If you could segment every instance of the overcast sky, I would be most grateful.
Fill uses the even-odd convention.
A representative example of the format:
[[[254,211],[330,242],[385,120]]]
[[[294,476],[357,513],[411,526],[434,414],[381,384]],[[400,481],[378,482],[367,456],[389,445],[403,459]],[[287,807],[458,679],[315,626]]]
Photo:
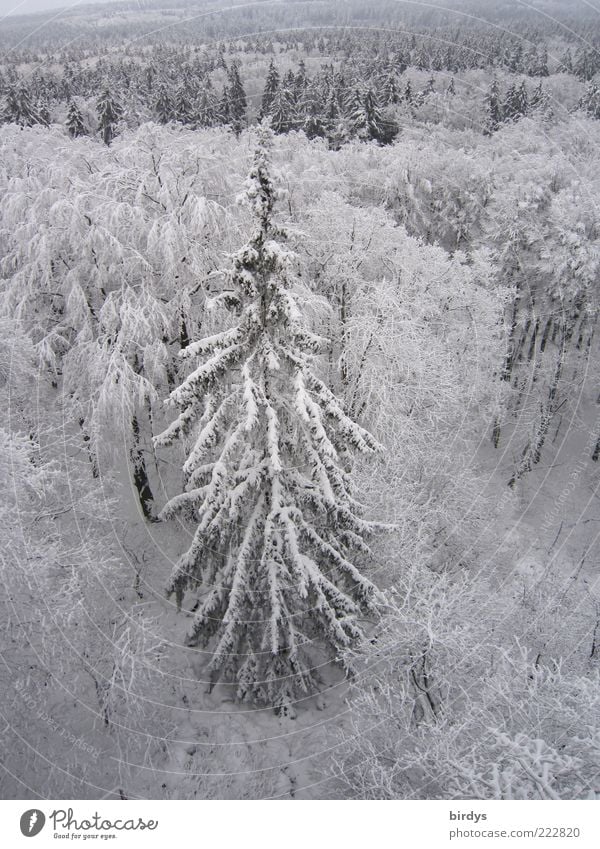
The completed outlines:
[[[58,10],[61,8],[84,5],[91,3],[97,3],[118,2],[118,0],[0,0],[0,19],[8,15],[22,15],[41,11]],[[526,0],[514,0],[514,2],[527,6]],[[563,0],[567,3],[572,3],[574,0]],[[584,0],[588,6],[592,4],[588,0]]]
[[[0,17],[12,14],[27,14],[35,12],[51,10],[58,10],[61,8],[77,6],[92,2],[114,2],[114,0],[0,0]]]

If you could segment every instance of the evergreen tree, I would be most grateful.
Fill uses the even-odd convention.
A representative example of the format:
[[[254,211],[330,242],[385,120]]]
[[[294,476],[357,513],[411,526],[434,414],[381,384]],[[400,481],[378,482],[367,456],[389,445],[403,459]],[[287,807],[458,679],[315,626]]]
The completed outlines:
[[[270,108],[276,92],[279,88],[280,82],[279,74],[272,59],[270,63],[264,89],[259,117],[261,119],[270,114]]]
[[[338,95],[335,86],[331,85],[324,110],[324,125],[327,138],[332,149],[338,149],[346,139],[346,132],[341,117]]]
[[[534,110],[548,120],[553,117],[553,111],[549,96],[543,88],[541,80],[533,93],[529,105],[529,109]]]
[[[85,126],[83,121],[83,117],[77,105],[74,101],[70,102],[66,123],[67,130],[72,139],[86,134]]]
[[[529,108],[529,97],[525,80],[522,80],[516,91],[516,108],[518,112],[518,116],[521,117],[527,115]]]
[[[407,69],[408,65],[408,61],[406,55],[403,51],[398,51],[394,58],[394,64],[397,75],[402,75]]]
[[[400,98],[396,71],[392,68],[389,68],[383,79],[381,88],[382,98],[382,102],[386,105],[393,105],[398,103]]]
[[[454,96],[456,93],[455,85],[455,81],[454,77],[451,77],[448,87],[446,89],[446,95],[450,96]]]
[[[29,127],[39,124],[46,125],[48,123],[38,109],[32,104],[28,89],[25,85],[21,84],[16,88],[9,89],[6,96],[5,106],[3,110],[3,121],[9,123],[15,123],[25,127]]]
[[[291,69],[284,75],[282,82],[282,86],[287,92],[288,96],[292,102],[296,102],[296,84],[295,77]]]
[[[536,76],[536,72],[538,63],[538,56],[536,47],[533,44],[527,53],[524,58],[524,66],[526,73],[530,76]]]
[[[542,82],[540,81],[534,90],[531,98],[529,106],[533,109],[537,108],[540,103],[544,100],[545,94],[543,88]]]
[[[238,135],[242,129],[246,122],[247,100],[244,88],[240,77],[238,63],[232,61],[228,74],[228,84],[229,114],[233,129]]]
[[[344,111],[347,118],[351,132],[366,137],[367,118],[364,108],[364,102],[365,92],[359,85],[351,91],[346,99],[344,106]]]
[[[558,71],[564,73],[573,73],[573,63],[571,51],[568,47],[561,59]]]
[[[591,80],[596,73],[597,65],[596,51],[583,48],[579,48],[573,62],[573,72],[581,79],[586,82]]]
[[[296,110],[292,95],[288,88],[282,85],[276,92],[270,106],[270,112],[271,126],[276,133],[285,133],[293,129],[296,123]]]
[[[105,88],[97,102],[97,110],[99,125],[99,131],[105,144],[110,146],[115,134],[115,128],[122,115],[122,108],[117,101],[113,99],[108,89],[109,88]]]
[[[157,71],[153,64],[151,63],[146,67],[143,79],[143,83],[148,96],[149,98],[154,90],[154,83],[157,76]]]
[[[343,111],[352,92],[351,87],[349,82],[342,72],[333,73],[332,80],[332,87],[337,96],[339,107],[341,111]]]
[[[192,125],[194,118],[192,107],[190,100],[188,86],[183,82],[178,88],[175,94],[173,110],[175,120],[185,125]]]
[[[324,341],[307,330],[294,291],[294,256],[280,245],[286,234],[273,222],[275,193],[268,162],[269,131],[262,127],[245,194],[257,222],[252,239],[233,255],[221,300],[235,319],[231,328],[187,346],[179,356],[199,363],[169,398],[182,413],[155,441],[158,447],[193,434],[194,443],[184,466],[187,488],[164,507],[162,519],[193,508],[199,521],[193,542],[174,569],[169,587],[180,605],[186,591],[202,585],[208,589],[197,606],[189,644],[213,647],[209,668],[212,682],[220,679],[236,682],[238,698],[272,704],[279,711],[287,711],[295,696],[315,689],[314,666],[324,650],[332,660],[362,634],[356,616],[375,607],[376,590],[351,561],[354,552],[367,551],[364,539],[374,527],[362,519],[343,464],[353,451],[372,452],[378,447],[372,436],[346,416],[338,400],[315,374],[312,361]]]
[[[38,104],[38,110],[41,121],[40,122],[45,126],[49,126],[51,122],[51,116],[49,107],[47,101],[44,100]]]
[[[500,95],[498,81],[494,78],[485,99],[486,105],[486,116],[484,126],[484,134],[490,135],[498,130],[503,120],[503,112],[500,99]]]
[[[196,122],[199,127],[211,127],[215,125],[219,111],[219,104],[210,77],[207,77],[204,84],[199,100],[196,112]]]
[[[527,114],[528,108],[528,95],[524,79],[519,86],[512,84],[507,91],[504,101],[503,108],[503,116],[506,121],[515,121]]]
[[[321,101],[319,88],[316,83],[310,82],[299,99],[297,114],[302,129],[309,139],[317,137],[324,137],[326,134],[326,128],[323,119],[323,106]]]
[[[366,140],[375,140],[383,144],[391,142],[399,130],[396,124],[384,116],[374,91],[370,88],[363,92],[359,89],[355,90],[349,99],[347,105],[347,114],[351,132]]]
[[[587,88],[579,103],[579,107],[592,117],[600,120],[600,90],[596,84],[590,83]]]
[[[539,50],[537,54],[537,59],[534,76],[547,77],[549,76],[548,61],[548,52],[545,46]]]
[[[307,76],[306,66],[302,58],[299,63],[298,70],[294,79],[294,91],[296,100],[299,100],[303,95],[309,83]]]
[[[430,66],[430,58],[428,53],[424,45],[416,52],[415,57],[413,64],[420,70],[429,70]]]
[[[435,71],[441,71],[444,66],[444,60],[441,51],[437,50],[433,55],[431,62],[431,69]]]
[[[227,72],[227,65],[225,59],[225,46],[222,42],[219,46],[217,56],[216,67],[217,67]]]
[[[454,57],[454,52],[451,48],[447,48],[444,54],[444,56],[441,69],[455,73],[458,69],[457,64]]]
[[[154,109],[158,122],[164,125],[175,119],[175,111],[172,99],[165,85],[161,85],[158,90],[156,99]]]
[[[518,41],[510,55],[508,62],[508,68],[514,73],[523,73],[523,49],[521,43]]]
[[[228,87],[226,85],[219,100],[217,110],[218,122],[225,125],[231,123],[231,106]]]
[[[431,75],[428,80],[426,85],[422,92],[423,98],[424,99],[435,92],[435,81],[433,75]]]

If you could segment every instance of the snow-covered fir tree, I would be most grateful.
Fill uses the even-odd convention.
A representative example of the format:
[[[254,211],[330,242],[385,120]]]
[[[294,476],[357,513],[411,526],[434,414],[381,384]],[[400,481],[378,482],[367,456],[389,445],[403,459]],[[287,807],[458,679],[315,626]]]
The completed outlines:
[[[589,83],[584,94],[579,101],[579,108],[583,110],[592,117],[599,119],[600,117],[600,91],[598,87],[595,83]]]
[[[393,66],[390,66],[382,79],[381,89],[382,95],[382,102],[386,105],[394,105],[398,103],[400,99],[397,74]]]
[[[44,99],[38,105],[38,110],[41,120],[41,124],[45,126],[49,126],[51,122],[51,115],[50,110],[48,104]]]
[[[225,86],[219,99],[217,109],[218,122],[221,124],[226,125],[231,123],[231,106],[228,87]]]
[[[282,84],[279,89],[276,91],[269,108],[269,114],[273,130],[278,133],[285,133],[290,131],[296,124],[296,109],[291,90]]]
[[[232,126],[237,135],[241,131],[246,121],[247,101],[245,92],[239,72],[239,67],[237,62],[233,62],[230,67],[228,73],[228,84],[227,88],[229,100],[229,115]]]
[[[356,134],[359,138],[367,140],[375,140],[383,144],[390,143],[398,132],[398,126],[392,121],[384,116],[375,93],[370,87],[365,91],[356,88],[348,99],[346,106],[351,132]]]
[[[300,96],[298,106],[298,114],[301,121],[301,128],[309,139],[325,136],[325,128],[323,120],[323,105],[319,95],[319,88],[312,80],[306,87]]]
[[[409,63],[405,54],[403,51],[399,50],[395,55],[393,60],[396,72],[398,75],[402,75],[406,70]]]
[[[532,70],[534,76],[549,77],[548,60],[548,51],[545,46],[537,52],[537,61],[535,66]]]
[[[279,88],[280,84],[280,77],[273,60],[271,60],[267,74],[265,85],[262,97],[261,108],[259,118],[264,118],[270,114],[270,110],[275,94]]]
[[[500,96],[498,81],[494,78],[485,99],[486,109],[486,115],[484,125],[484,135],[490,135],[498,130],[503,120],[503,111]]]
[[[431,75],[428,80],[422,92],[424,99],[435,92],[435,80],[433,75]]]
[[[541,80],[532,95],[529,105],[530,112],[536,112],[542,116],[545,120],[551,120],[554,116],[554,112],[551,100],[548,94],[544,89]]]
[[[527,114],[528,110],[528,95],[524,79],[519,85],[512,84],[507,91],[505,96],[503,108],[503,117],[505,121],[517,120]]]
[[[211,127],[215,125],[219,110],[219,104],[217,96],[212,85],[211,77],[206,77],[200,97],[198,102],[196,114],[196,122],[199,127]]]
[[[291,69],[287,71],[282,80],[282,87],[288,90],[291,101],[296,102],[296,82],[295,75]]]
[[[71,138],[75,138],[86,134],[86,130],[81,112],[75,101],[70,102],[66,123],[67,130]]]
[[[169,92],[164,84],[161,84],[158,89],[154,107],[156,117],[159,123],[163,124],[167,124],[174,119],[174,107],[172,99]]]
[[[561,58],[559,66],[557,70],[558,73],[572,73],[573,69],[573,63],[571,51],[568,47],[567,49]]]
[[[295,76],[294,85],[294,91],[296,99],[300,98],[303,94],[310,82],[307,75],[306,65],[303,59],[301,59],[298,66],[298,70]]]
[[[98,128],[103,140],[106,145],[110,145],[115,135],[116,125],[121,118],[123,113],[122,107],[112,96],[108,88],[105,88],[97,102],[97,111],[99,124]]]
[[[189,641],[191,645],[211,646],[210,679],[236,683],[237,698],[272,704],[277,711],[288,710],[293,699],[316,688],[313,666],[325,654],[331,661],[362,635],[357,615],[374,611],[378,592],[353,563],[354,554],[369,554],[365,539],[375,526],[361,517],[361,508],[352,495],[347,465],[353,452],[375,452],[379,446],[373,437],[345,414],[341,404],[316,373],[314,360],[325,341],[308,330],[295,293],[295,255],[281,245],[286,233],[274,223],[275,188],[271,177],[268,152],[272,131],[263,125],[244,194],[257,222],[249,242],[234,254],[219,299],[235,319],[231,328],[188,345],[179,356],[197,365],[169,398],[182,412],[154,443],[163,447],[184,436],[192,441],[184,469],[187,490],[168,501],[160,518],[194,510],[198,523],[192,543],[173,571],[168,589],[181,605],[185,592],[203,586]]]
[[[10,89],[7,93],[4,107],[2,111],[2,121],[9,123],[15,123],[25,127],[29,127],[39,124],[47,126],[49,122],[43,114],[42,111],[33,104],[27,87],[23,84],[14,89]]]
[[[175,120],[185,125],[191,124],[193,120],[193,112],[190,100],[187,86],[183,84],[178,87],[178,88],[175,94],[173,108]]]
[[[594,76],[596,72],[595,49],[579,48],[573,62],[573,72],[585,82],[589,82]]]
[[[341,114],[338,99],[337,92],[332,85],[329,91],[326,99],[323,118],[324,118],[324,124],[326,128],[328,137],[333,138],[337,133],[340,122]]]

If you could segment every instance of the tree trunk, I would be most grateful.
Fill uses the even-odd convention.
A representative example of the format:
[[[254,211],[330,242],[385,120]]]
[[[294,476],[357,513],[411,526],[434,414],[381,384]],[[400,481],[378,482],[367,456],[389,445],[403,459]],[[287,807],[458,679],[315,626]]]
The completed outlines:
[[[140,439],[140,429],[137,416],[135,414],[132,418],[131,425],[133,437],[133,444],[130,452],[133,474],[133,480],[138,496],[139,501],[144,517],[151,522],[157,521],[153,513],[152,508],[154,500],[150,485],[143,451]]]

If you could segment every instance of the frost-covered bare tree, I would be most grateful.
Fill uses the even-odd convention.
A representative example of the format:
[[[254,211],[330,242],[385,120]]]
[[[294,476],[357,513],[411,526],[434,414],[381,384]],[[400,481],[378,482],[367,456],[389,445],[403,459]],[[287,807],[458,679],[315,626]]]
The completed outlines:
[[[18,316],[33,342],[43,368],[49,371],[58,387],[70,400],[97,475],[100,454],[121,443],[127,447],[126,460],[143,515],[153,517],[153,497],[147,460],[152,400],[164,393],[177,368],[173,355],[203,320],[204,291],[197,281],[214,266],[216,252],[210,240],[226,218],[222,204],[206,196],[224,188],[215,168],[205,168],[206,159],[185,140],[178,146],[176,183],[170,182],[171,165],[164,162],[164,130],[144,135],[143,140],[117,141],[107,149],[83,137],[71,146],[60,139],[56,156],[56,139],[36,145],[35,165],[30,165],[31,149],[26,145],[14,150],[7,130],[4,150],[12,172],[5,182],[2,202],[3,232],[3,315]]]
[[[364,660],[365,668],[351,698],[353,724],[337,751],[335,771],[342,795],[360,798],[551,799],[600,799],[599,681],[597,668],[588,673],[569,671],[560,659],[539,658],[509,633],[514,621],[505,610],[485,610],[485,590],[481,580],[435,575],[421,563],[409,569],[389,598],[389,612],[371,638]]]
[[[3,798],[62,795],[93,798],[113,791],[117,781],[113,756],[135,761],[154,745],[134,733],[141,724],[150,732],[148,698],[160,685],[161,637],[134,587],[134,571],[121,559],[114,538],[114,511],[118,489],[107,475],[101,489],[86,460],[78,456],[77,441],[65,425],[64,411],[54,404],[49,382],[37,372],[34,347],[19,325],[4,320],[0,322],[0,398],[6,413],[0,432],[0,482],[3,488],[0,571],[3,590],[0,599],[1,622],[0,701],[2,760],[0,791]],[[37,417],[27,401],[35,393],[44,413]]]

